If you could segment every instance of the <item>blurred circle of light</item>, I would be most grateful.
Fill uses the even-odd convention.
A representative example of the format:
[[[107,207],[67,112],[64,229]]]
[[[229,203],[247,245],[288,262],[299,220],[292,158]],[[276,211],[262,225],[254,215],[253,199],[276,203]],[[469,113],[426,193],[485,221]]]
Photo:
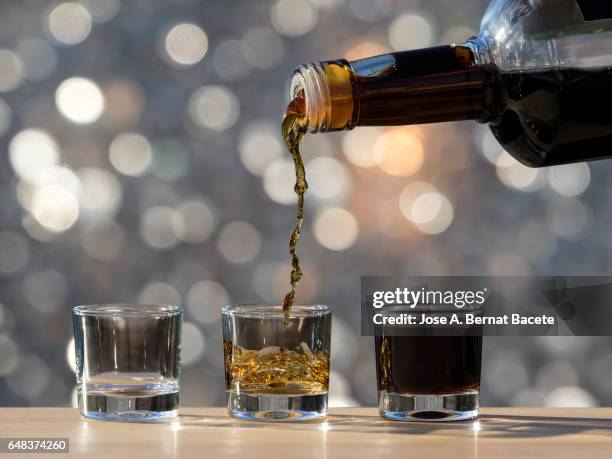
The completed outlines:
[[[104,110],[105,104],[104,96],[97,84],[87,78],[77,77],[72,77],[63,81],[58,87],[55,94],[55,99],[57,107],[64,117],[73,122],[79,124],[89,124],[94,122],[99,119]]]
[[[30,214],[23,217],[21,222],[22,226],[29,236],[38,241],[45,243],[49,243],[58,238],[61,233],[52,232],[44,227]]]
[[[350,61],[358,60],[364,58],[378,55],[388,53],[389,51],[388,47],[376,42],[372,41],[362,41],[348,49],[345,54],[345,58]],[[349,132],[355,132],[354,130]]]
[[[261,237],[259,232],[251,223],[240,221],[235,221],[228,224],[222,228],[217,244],[218,249],[225,259],[234,264],[243,264],[255,259],[261,248]]]
[[[178,139],[168,138],[157,141],[153,145],[153,153],[152,174],[163,179],[172,181],[183,177],[187,172],[190,165],[189,154],[182,142]]]
[[[281,34],[291,37],[296,37],[301,36],[309,32],[316,26],[318,19],[318,10],[307,1],[283,0],[277,0],[272,8],[270,17],[273,27]]]
[[[74,2],[66,2],[58,5],[49,13],[48,20],[48,24],[49,30],[54,39],[61,44],[68,45],[75,45],[85,40],[91,31],[92,25],[92,19],[88,10],[81,4]]]
[[[53,270],[41,270],[30,272],[26,277],[23,290],[26,298],[32,307],[38,311],[44,313],[52,313],[58,310],[65,304],[69,291],[69,287],[66,279],[60,272]]]
[[[355,242],[359,233],[359,228],[358,223],[354,216],[347,210],[342,208],[326,208],[316,214],[314,219],[313,228],[313,233],[317,241],[323,246],[331,250],[340,251],[350,248]]]
[[[547,393],[556,388],[564,386],[573,386],[578,384],[579,380],[578,375],[574,366],[571,362],[563,360],[551,360],[544,364],[537,372],[535,385],[542,391]]]
[[[249,172],[255,175],[262,175],[271,162],[283,156],[282,148],[278,132],[278,123],[274,123],[270,121],[253,121],[246,126],[240,133],[238,149],[242,163]]]
[[[232,91],[222,86],[212,86],[204,86],[196,90],[189,99],[188,108],[189,115],[196,124],[202,127],[218,131],[223,131],[233,126],[239,117],[240,109],[238,100]]]
[[[52,185],[39,188],[35,192],[32,198],[31,210],[32,214],[36,219],[44,228],[53,232],[63,232],[72,227],[78,218],[79,212],[79,203],[77,199],[74,195],[64,188],[56,185]]]
[[[59,163],[59,148],[54,138],[45,131],[37,129],[26,129],[21,131],[12,138],[9,145],[9,159],[12,167],[17,175],[26,179],[31,179],[42,171]]]
[[[120,0],[78,0],[78,2],[84,6],[89,12],[94,22],[99,23],[104,23],[109,21],[114,18],[119,11],[121,6]]]
[[[30,250],[27,239],[20,234],[12,231],[5,230],[0,232],[0,274],[5,275],[13,274],[23,269],[27,264],[30,258]]]
[[[228,292],[220,283],[208,280],[204,280],[196,283],[189,289],[186,300],[187,307],[191,315],[200,322],[205,323],[209,323],[214,322],[220,319],[220,307],[228,305],[230,301]]]
[[[0,360],[0,377],[4,377],[12,373],[17,365],[18,361],[18,354],[17,349],[14,343],[9,336],[3,335],[5,334],[0,334],[0,355],[3,357]]]
[[[206,202],[198,200],[192,200],[181,203],[178,207],[174,219],[177,214],[183,223],[178,223],[178,228],[183,227],[177,235],[180,239],[187,243],[196,244],[201,243],[208,239],[214,230],[216,222],[216,218],[214,212]]]
[[[546,179],[545,172],[539,169],[531,168],[524,166],[507,153],[503,152],[497,159],[496,164],[496,172],[499,179],[507,187],[527,192],[531,192],[536,191],[544,187],[546,183]]]
[[[185,366],[189,366],[199,360],[206,351],[206,341],[204,336],[197,326],[190,322],[184,321],[182,327],[181,365]]]
[[[44,243],[48,243],[52,242],[60,237],[62,233],[53,232],[49,230],[44,227],[38,222],[34,216],[28,213],[22,217],[21,222],[22,227],[28,234],[31,238]]]
[[[2,99],[0,99],[0,137],[4,136],[11,127],[12,111],[9,105]]]
[[[559,194],[568,197],[573,197],[581,195],[589,186],[591,180],[590,167],[585,163],[578,163],[551,167],[549,170],[549,185]]]
[[[322,200],[331,200],[343,197],[350,191],[351,179],[346,167],[339,161],[331,157],[316,157],[307,164],[308,176],[309,192],[315,197]]]
[[[24,72],[25,78],[31,81],[42,81],[51,75],[56,70],[58,58],[55,49],[44,40],[37,38],[30,38],[24,40],[19,43],[16,50],[23,62],[25,71]]]
[[[182,219],[180,215],[172,208],[163,206],[157,206],[146,209],[142,216],[140,224],[140,233],[144,241],[150,246],[157,249],[166,250],[175,247],[179,242],[177,235],[177,225]]]
[[[148,169],[151,164],[152,158],[152,149],[150,144],[146,137],[138,133],[129,132],[117,136],[112,142],[109,148],[109,155],[110,161],[117,171],[128,176],[139,176],[144,174]]]
[[[146,285],[140,293],[138,301],[143,304],[156,304],[181,305],[181,297],[177,290],[170,284],[163,282],[153,282]]]
[[[25,355],[20,358],[16,367],[12,373],[6,379],[7,386],[16,394],[26,399],[31,401],[42,395],[49,385],[51,381],[50,372],[46,363],[40,357],[33,355]]]
[[[594,407],[599,405],[595,397],[589,392],[577,386],[563,386],[555,389],[546,395],[544,403],[545,407]]]
[[[462,25],[461,25],[451,27],[444,31],[440,40],[441,43],[464,43],[468,39],[478,34],[472,28]]]
[[[84,226],[80,234],[82,247],[89,256],[100,261],[111,261],[117,258],[121,255],[127,244],[127,238],[123,230],[120,225],[111,219],[102,218]]]
[[[201,61],[207,52],[208,48],[208,38],[204,30],[195,24],[191,23],[182,23],[176,25],[170,29],[165,38],[165,50],[169,58],[171,63],[178,64],[182,66],[191,66]]]
[[[297,197],[294,191],[295,175],[294,163],[290,160],[286,158],[279,158],[270,164],[266,169],[263,176],[263,186],[266,193],[270,199],[277,203],[285,205],[293,204],[297,202]]]
[[[285,48],[284,41],[275,30],[265,27],[258,27],[248,30],[242,40],[243,57],[253,67],[264,70],[273,68],[281,61],[285,53]]]
[[[414,201],[410,207],[409,218],[414,223],[419,224],[428,223],[434,220],[439,214],[442,208],[442,198],[440,194],[436,192],[429,192],[419,195]]]
[[[80,195],[81,189],[80,181],[77,175],[70,169],[64,166],[52,166],[41,171],[37,174],[33,176],[28,180],[20,180],[17,187],[17,198],[24,209],[32,210],[32,202],[35,192],[42,187],[55,186],[62,188],[69,192],[76,197]]]
[[[113,174],[103,169],[97,168],[83,168],[77,171],[81,184],[80,204],[87,217],[95,219],[103,217],[111,217],[116,215],[121,205],[123,196],[121,184]]]
[[[569,198],[549,204],[547,211],[547,222],[552,231],[558,236],[564,239],[573,241],[582,239],[592,226],[593,216],[591,210],[584,204],[578,200]]]
[[[480,150],[484,158],[493,165],[497,165],[499,157],[503,155],[507,154],[496,139],[488,127],[488,126],[477,125],[477,128],[475,128],[475,134],[484,130],[484,134],[480,142]]]
[[[399,203],[400,210],[407,220],[411,221],[421,232],[428,234],[438,234],[446,230],[450,225],[454,217],[454,213],[452,205],[448,199],[428,183],[421,182],[417,182],[408,185],[400,194]]]
[[[383,132],[380,128],[363,128],[353,130],[345,133],[342,141],[343,151],[348,161],[357,166],[366,168],[376,165],[375,155],[374,154],[376,143]]]
[[[222,79],[230,81],[237,81],[246,77],[252,70],[251,62],[256,59],[252,56],[247,55],[254,52],[240,40],[227,40],[218,45],[215,51],[213,60],[215,71]]]
[[[388,36],[389,41],[392,47],[397,51],[423,48],[431,45],[433,41],[433,32],[430,23],[423,17],[415,14],[407,13],[403,13],[394,18],[389,27]]]
[[[72,371],[74,373],[76,373],[76,363],[75,346],[75,342],[74,338],[70,338],[66,348],[66,361],[69,367]]]
[[[103,116],[104,122],[114,128],[119,128],[123,129],[138,124],[142,115],[145,103],[145,95],[143,90],[137,82],[126,79],[113,81],[104,88],[105,109]]]
[[[423,145],[419,135],[420,131],[418,131],[413,128],[394,128],[384,132],[378,139],[375,144],[374,153],[375,160],[380,169],[388,174],[396,176],[408,176],[414,174],[421,168],[423,161]]]
[[[392,0],[348,0],[349,10],[354,17],[364,22],[369,22],[371,23],[376,22],[382,19],[390,13],[392,9]]]
[[[4,49],[0,49],[0,92],[9,92],[15,90],[23,83],[24,71],[24,65],[20,57],[11,51]]]

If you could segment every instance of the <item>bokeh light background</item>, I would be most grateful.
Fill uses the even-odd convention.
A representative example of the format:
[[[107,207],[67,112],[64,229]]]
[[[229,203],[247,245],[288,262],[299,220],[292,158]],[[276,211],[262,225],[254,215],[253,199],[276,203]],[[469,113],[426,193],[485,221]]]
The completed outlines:
[[[279,128],[290,71],[300,63],[343,57],[353,58],[462,40],[475,33],[486,5],[484,0],[257,0],[159,0],[83,0],[68,2],[5,0],[0,5],[0,140],[4,151],[0,176],[0,405],[68,405],[75,402],[70,308],[77,304],[104,302],[164,302],[184,304],[182,403],[217,406],[224,403],[220,305],[243,302],[278,302],[286,291],[289,272],[287,242],[294,219],[293,166],[279,139]],[[359,337],[359,276],[369,274],[545,274],[586,275],[609,274],[612,257],[608,230],[612,221],[610,177],[612,161],[539,170],[526,169],[501,150],[486,127],[467,122],[415,127],[357,129],[347,133],[307,136],[303,147],[309,183],[305,231],[299,248],[306,274],[297,294],[300,303],[319,302],[334,305],[331,405],[375,404],[373,339]],[[482,403],[488,405],[594,406],[612,403],[612,342],[610,338],[489,338],[485,342]]]

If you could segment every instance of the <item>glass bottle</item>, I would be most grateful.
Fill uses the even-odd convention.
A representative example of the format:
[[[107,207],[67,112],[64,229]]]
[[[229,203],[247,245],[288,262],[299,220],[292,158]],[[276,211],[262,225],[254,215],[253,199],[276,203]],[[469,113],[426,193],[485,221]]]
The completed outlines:
[[[488,123],[499,143],[520,162],[532,168],[612,157],[612,3],[599,0],[494,0],[483,17],[480,34],[463,43],[386,54],[349,62],[345,59],[302,65],[295,70],[291,78],[290,97],[302,96],[305,100],[305,121],[309,132],[323,132],[365,126],[402,125],[464,120]]]

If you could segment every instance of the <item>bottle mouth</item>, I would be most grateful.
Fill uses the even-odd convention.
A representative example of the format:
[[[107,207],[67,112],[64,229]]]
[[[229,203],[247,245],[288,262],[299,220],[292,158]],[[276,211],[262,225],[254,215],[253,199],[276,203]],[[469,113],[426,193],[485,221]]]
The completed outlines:
[[[323,132],[330,130],[331,117],[332,113],[332,103],[330,91],[324,69],[322,65],[318,63],[300,65],[293,73],[291,78],[289,94],[292,100],[300,96],[304,97],[305,105],[305,120],[307,131],[314,133]]]
[[[308,132],[312,133],[350,129],[354,127],[356,118],[355,114],[358,113],[358,101],[353,97],[354,81],[354,73],[348,62],[344,60],[313,63],[299,66],[292,75],[290,87],[290,97],[295,98],[301,93],[303,93],[305,109],[305,124]]]

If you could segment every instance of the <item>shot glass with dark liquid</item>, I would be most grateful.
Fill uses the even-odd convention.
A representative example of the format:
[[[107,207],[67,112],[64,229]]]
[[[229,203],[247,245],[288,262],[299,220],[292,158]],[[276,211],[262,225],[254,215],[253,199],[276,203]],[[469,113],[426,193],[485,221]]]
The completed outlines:
[[[482,336],[375,336],[375,342],[379,411],[382,416],[393,420],[412,421],[452,421],[473,419],[478,416],[478,402],[480,383]]]

